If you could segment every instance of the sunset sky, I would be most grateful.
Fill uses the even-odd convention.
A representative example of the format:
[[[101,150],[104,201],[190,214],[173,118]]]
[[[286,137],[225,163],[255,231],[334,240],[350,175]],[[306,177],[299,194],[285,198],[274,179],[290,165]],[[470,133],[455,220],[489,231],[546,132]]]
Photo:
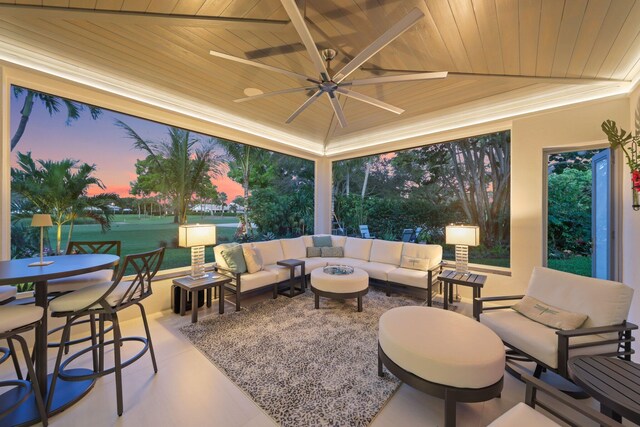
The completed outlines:
[[[159,141],[168,139],[167,126],[126,115],[105,110],[97,120],[92,120],[87,108],[83,111],[79,120],[66,124],[66,110],[63,106],[59,112],[50,117],[42,102],[36,101],[24,134],[12,154],[12,167],[16,167],[16,155],[18,151],[24,153],[31,151],[33,160],[41,159],[58,161],[67,158],[96,165],[96,175],[108,187],[103,191],[116,193],[123,197],[129,197],[130,182],[136,180],[135,164],[137,160],[145,157],[145,153],[132,147],[134,142],[126,136],[125,131],[114,124],[117,119],[126,123],[146,140]],[[219,191],[227,194],[229,202],[242,193],[241,185],[231,180],[226,175],[213,181]],[[13,97],[11,103],[11,137],[14,133],[20,121],[20,113],[24,100],[24,94],[17,98]],[[101,191],[96,186],[90,189],[90,195]]]

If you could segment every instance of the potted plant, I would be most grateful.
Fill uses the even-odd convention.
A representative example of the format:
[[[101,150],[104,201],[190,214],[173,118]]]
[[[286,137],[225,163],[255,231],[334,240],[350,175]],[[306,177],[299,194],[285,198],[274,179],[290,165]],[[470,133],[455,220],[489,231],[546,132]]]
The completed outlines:
[[[640,203],[639,198],[640,194],[640,135],[635,135],[622,129],[618,129],[615,121],[607,120],[602,123],[602,130],[607,135],[612,151],[619,147],[624,154],[628,165],[631,171],[632,189],[632,206],[634,210],[640,210]]]

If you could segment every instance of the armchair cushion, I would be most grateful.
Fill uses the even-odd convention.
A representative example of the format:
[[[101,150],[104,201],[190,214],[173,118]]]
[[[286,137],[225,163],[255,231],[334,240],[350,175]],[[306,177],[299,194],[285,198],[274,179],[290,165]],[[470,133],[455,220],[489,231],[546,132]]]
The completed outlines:
[[[388,280],[395,283],[406,285],[419,288],[428,289],[428,272],[423,270],[418,270],[403,268],[396,268],[388,272]]]
[[[348,258],[352,258],[361,260],[365,261],[369,261],[372,244],[374,240],[349,237],[347,237],[344,248],[344,256]]]
[[[554,369],[558,369],[558,339],[556,330],[529,319],[513,310],[506,309],[483,312],[480,316],[480,322],[495,332],[503,341],[532,356]],[[617,352],[617,344],[607,344],[598,346],[574,349],[569,351],[569,357],[580,355]],[[601,341],[611,339],[611,335],[591,335],[571,338],[570,344],[576,344]]]
[[[400,267],[414,270],[427,271],[430,261],[428,258],[424,258],[412,257],[404,255],[401,259]]]
[[[532,320],[555,329],[566,330],[571,330],[579,328],[584,323],[587,318],[586,314],[570,312],[545,303],[535,298],[528,296],[523,296],[525,297],[512,306],[514,310]]]
[[[403,247],[403,242],[397,242],[381,240],[374,240],[371,245],[370,256],[369,261],[373,262],[391,264],[397,267],[400,263]]]
[[[591,278],[541,267],[535,267],[525,294],[538,299],[556,307],[573,312],[585,313],[588,317],[582,327],[586,328],[621,324],[627,318],[633,294],[633,289],[621,283],[607,280]]]
[[[441,245],[429,245],[413,243],[404,243],[402,251],[402,256],[425,259],[429,259],[428,269],[441,263],[442,259],[443,249]]]
[[[248,273],[255,273],[263,269],[263,262],[262,258],[258,252],[254,248],[247,244],[242,244],[243,253]]]

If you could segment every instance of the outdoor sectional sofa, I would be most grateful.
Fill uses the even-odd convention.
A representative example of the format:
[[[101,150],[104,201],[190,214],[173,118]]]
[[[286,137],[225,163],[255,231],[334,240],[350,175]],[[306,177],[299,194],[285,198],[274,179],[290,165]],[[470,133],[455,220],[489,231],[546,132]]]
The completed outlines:
[[[213,247],[216,263],[214,267],[219,273],[231,276],[234,281],[226,288],[236,295],[236,311],[241,309],[241,296],[253,291],[289,281],[290,269],[275,264],[280,260],[291,259],[298,259],[305,262],[305,274],[310,274],[314,269],[332,265],[347,265],[363,269],[368,273],[372,284],[381,284],[386,290],[387,295],[391,294],[392,289],[398,289],[409,293],[426,294],[429,283],[434,281],[441,270],[442,246],[369,239],[341,236],[331,236],[332,246],[343,247],[344,257],[308,257],[306,248],[314,246],[312,236],[304,236],[296,238],[247,243],[242,245],[249,245],[261,255],[263,263],[263,270],[253,273],[236,273],[230,270],[221,254],[222,246]],[[427,260],[425,269],[420,270],[400,267],[402,256]],[[296,277],[300,275],[299,267],[296,271]]]

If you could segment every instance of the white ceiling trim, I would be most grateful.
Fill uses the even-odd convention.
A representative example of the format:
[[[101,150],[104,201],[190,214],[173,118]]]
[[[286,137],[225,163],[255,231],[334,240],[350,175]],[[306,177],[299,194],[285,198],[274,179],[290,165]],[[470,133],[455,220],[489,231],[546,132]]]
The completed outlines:
[[[359,132],[346,137],[334,139],[325,150],[325,156],[332,157],[349,152],[400,141],[422,137],[466,127],[498,121],[532,113],[589,101],[627,94],[633,89],[633,82],[605,86],[599,85],[586,86],[556,87],[540,92],[539,89],[525,88],[512,91],[416,117],[391,125]]]
[[[323,155],[323,143],[310,140],[242,118],[206,104],[191,100],[179,95],[147,86],[125,79],[113,77],[68,63],[35,50],[28,49],[0,41],[0,60],[104,91],[166,110],[185,115],[262,138],[316,155]]]

